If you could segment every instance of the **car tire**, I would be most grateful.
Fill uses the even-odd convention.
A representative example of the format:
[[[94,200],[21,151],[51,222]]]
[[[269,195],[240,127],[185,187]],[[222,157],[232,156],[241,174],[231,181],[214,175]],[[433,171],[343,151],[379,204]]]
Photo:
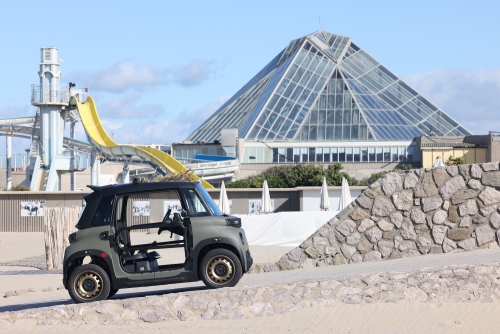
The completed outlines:
[[[102,268],[94,264],[85,264],[75,269],[70,275],[68,283],[68,291],[72,299],[77,303],[84,303],[105,300],[109,296],[111,287],[110,280],[105,270]]]
[[[108,299],[112,298],[119,290],[120,289],[110,289],[110,292],[107,298]]]
[[[234,253],[226,249],[219,248],[209,251],[203,258],[200,265],[200,275],[202,280],[206,286],[213,289],[227,287],[233,287],[238,283],[242,276],[242,267],[239,259]]]

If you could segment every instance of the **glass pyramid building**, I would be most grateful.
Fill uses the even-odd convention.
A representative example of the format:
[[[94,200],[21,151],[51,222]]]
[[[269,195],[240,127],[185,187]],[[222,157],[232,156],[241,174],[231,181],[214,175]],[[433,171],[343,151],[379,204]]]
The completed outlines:
[[[387,141],[411,141],[416,137],[431,134],[441,136],[457,136],[472,135],[469,131],[391,72],[356,44],[349,38],[318,30],[314,33],[293,41],[242,88],[185,140],[211,142],[220,139],[222,129],[235,128],[239,129],[239,137],[249,141],[269,142],[280,141],[298,142]]]

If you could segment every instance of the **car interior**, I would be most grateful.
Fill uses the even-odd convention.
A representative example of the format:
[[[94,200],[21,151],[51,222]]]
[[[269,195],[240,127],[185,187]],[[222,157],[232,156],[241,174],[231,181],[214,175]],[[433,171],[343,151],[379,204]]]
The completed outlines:
[[[147,198],[151,201],[136,201],[149,204],[140,208],[134,207],[136,195],[126,195],[118,198],[116,203],[115,236],[116,248],[120,255],[122,268],[126,271],[132,273],[138,273],[171,269],[183,267],[187,257],[187,251],[186,242],[190,221],[182,217],[180,212],[174,212],[172,207],[167,208],[166,201],[161,199],[172,197],[172,193],[167,196],[145,194],[141,194],[141,199]],[[171,259],[174,249],[176,252],[175,261],[166,261],[166,264],[158,264],[163,255]],[[169,191],[176,194],[178,202],[174,209],[182,211],[183,209],[177,192]],[[141,211],[141,216],[133,213]],[[165,214],[161,216],[162,210],[166,210]],[[183,249],[182,255],[178,249]]]

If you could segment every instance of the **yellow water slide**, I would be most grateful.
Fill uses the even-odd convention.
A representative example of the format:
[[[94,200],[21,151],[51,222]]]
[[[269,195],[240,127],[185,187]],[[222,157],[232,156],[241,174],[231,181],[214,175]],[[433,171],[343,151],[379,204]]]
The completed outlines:
[[[146,146],[126,145],[121,145],[114,142],[107,134],[98,115],[94,100],[89,96],[84,104],[74,98],[74,100],[81,118],[82,123],[87,134],[91,142],[103,152],[112,156],[137,156],[143,159],[150,161],[154,164],[174,174],[186,171],[186,168],[177,160],[168,154],[160,150]],[[212,188],[214,187],[202,179],[199,179],[205,188]]]

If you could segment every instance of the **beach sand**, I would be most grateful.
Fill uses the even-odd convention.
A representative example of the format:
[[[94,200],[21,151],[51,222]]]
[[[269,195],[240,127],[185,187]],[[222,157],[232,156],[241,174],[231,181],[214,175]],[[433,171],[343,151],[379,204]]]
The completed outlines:
[[[500,311],[500,303],[447,303],[439,304],[423,303],[421,304],[379,304],[357,305],[341,305],[336,307],[308,308],[292,313],[281,315],[240,320],[203,320],[199,318],[183,322],[179,321],[171,321],[151,324],[145,323],[139,323],[128,326],[117,326],[87,325],[76,327],[69,327],[65,325],[43,326],[34,326],[19,328],[12,326],[0,330],[6,333],[65,333],[70,331],[74,333],[88,333],[106,330],[109,334],[174,332],[187,333],[273,333],[448,333],[499,333],[497,317]]]

